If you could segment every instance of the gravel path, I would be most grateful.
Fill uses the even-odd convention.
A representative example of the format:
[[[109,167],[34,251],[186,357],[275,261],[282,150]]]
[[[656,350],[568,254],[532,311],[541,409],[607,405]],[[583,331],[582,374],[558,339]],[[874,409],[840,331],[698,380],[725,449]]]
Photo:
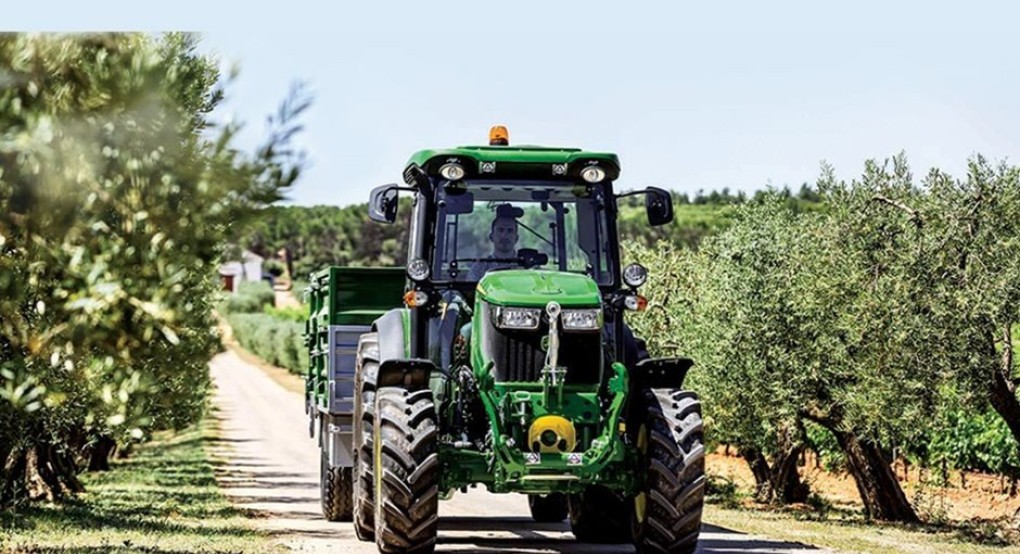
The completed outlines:
[[[357,541],[351,523],[330,523],[322,518],[319,506],[318,485],[319,459],[316,442],[308,437],[308,419],[303,412],[303,397],[285,389],[260,370],[229,351],[216,356],[210,365],[216,386],[215,403],[222,430],[213,454],[223,462],[218,477],[225,493],[239,506],[256,512],[258,525],[274,534],[282,544],[296,552],[377,553],[374,544]],[[473,490],[440,504],[440,536],[437,551],[518,554],[573,553],[631,553],[633,547],[583,544],[575,541],[567,524],[537,524],[531,521],[525,495],[494,495],[481,490]],[[805,545],[775,541],[741,534],[707,524],[703,528],[699,552],[707,554],[797,554],[814,549]]]

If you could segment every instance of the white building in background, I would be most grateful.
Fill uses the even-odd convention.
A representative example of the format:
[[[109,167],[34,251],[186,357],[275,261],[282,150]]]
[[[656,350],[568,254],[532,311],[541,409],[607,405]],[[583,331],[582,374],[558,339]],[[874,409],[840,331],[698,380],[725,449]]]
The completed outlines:
[[[263,278],[263,274],[262,270],[264,258],[252,252],[246,250],[242,252],[241,261],[243,266],[244,280],[251,282],[260,282]]]
[[[252,252],[246,250],[241,253],[241,260],[226,262],[220,265],[219,272],[223,289],[233,292],[237,291],[241,282],[258,282],[262,280],[263,276],[262,265],[263,267],[264,258]]]

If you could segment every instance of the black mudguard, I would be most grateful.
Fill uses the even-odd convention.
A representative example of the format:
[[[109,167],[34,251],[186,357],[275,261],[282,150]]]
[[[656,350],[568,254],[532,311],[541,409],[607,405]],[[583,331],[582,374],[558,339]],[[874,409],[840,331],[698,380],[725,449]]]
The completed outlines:
[[[434,362],[424,359],[397,358],[385,360],[381,363],[379,369],[377,387],[400,387],[412,391],[428,388],[430,376],[435,367]]]
[[[373,322],[373,329],[378,333],[379,355],[381,361],[406,358],[410,357],[409,346],[406,342],[406,335],[404,325],[403,309],[394,309],[387,312]]]
[[[681,389],[688,371],[694,364],[693,360],[685,358],[650,358],[639,361],[631,372],[631,378],[632,390],[641,390],[649,388],[660,388]]]
[[[380,362],[377,379],[377,387],[400,387],[411,391],[428,388],[430,375],[436,367],[431,360],[411,357],[410,346],[407,342],[408,334],[404,327],[406,323],[402,308],[389,311],[374,322],[373,327],[378,334]]]

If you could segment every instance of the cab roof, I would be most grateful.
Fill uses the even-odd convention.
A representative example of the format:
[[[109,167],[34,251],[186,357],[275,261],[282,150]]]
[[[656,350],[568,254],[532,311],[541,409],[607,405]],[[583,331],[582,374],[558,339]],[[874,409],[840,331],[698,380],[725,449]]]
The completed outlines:
[[[412,168],[419,167],[431,176],[438,176],[440,167],[448,163],[458,163],[464,167],[467,178],[503,178],[507,177],[575,181],[581,170],[590,165],[599,165],[606,173],[606,180],[614,180],[619,176],[620,166],[617,155],[612,153],[584,151],[580,149],[523,145],[519,146],[460,146],[449,149],[431,149],[418,151],[410,157],[404,172],[405,182],[412,184]],[[561,168],[553,167],[566,165],[561,174]]]

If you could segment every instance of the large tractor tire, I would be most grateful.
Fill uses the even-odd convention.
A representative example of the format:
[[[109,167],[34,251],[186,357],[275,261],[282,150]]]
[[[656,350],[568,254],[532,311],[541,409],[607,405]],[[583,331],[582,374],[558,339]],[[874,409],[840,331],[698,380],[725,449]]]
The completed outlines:
[[[547,495],[529,495],[529,508],[534,521],[541,523],[556,523],[561,522],[568,516],[568,507],[566,497],[560,493],[554,493]]]
[[[437,531],[440,467],[437,449],[438,435],[437,416],[430,389],[412,392],[396,387],[382,387],[377,389],[373,444],[374,449],[375,531],[377,547],[382,553],[433,553],[436,544]]]
[[[321,505],[323,516],[329,521],[351,521],[353,513],[352,499],[353,495],[353,473],[351,467],[330,467],[328,456],[326,450],[320,450],[320,491]]]
[[[361,541],[373,541],[375,537],[374,510],[374,475],[372,463],[373,451],[372,443],[376,381],[379,363],[378,333],[366,333],[360,338],[356,366],[356,399],[355,403],[353,448],[354,456],[354,488],[353,511],[354,527],[356,535]]]
[[[644,490],[635,497],[631,523],[636,549],[639,554],[692,554],[696,548],[700,530],[705,491],[703,426],[698,397],[694,392],[672,389],[647,389],[643,393],[644,420],[638,431],[636,443],[642,452],[642,463],[645,469],[646,481]]]
[[[599,485],[588,486],[583,493],[570,495],[568,501],[570,521],[573,534],[580,542],[607,544],[618,544],[632,541],[629,525],[630,503],[614,491]]]

